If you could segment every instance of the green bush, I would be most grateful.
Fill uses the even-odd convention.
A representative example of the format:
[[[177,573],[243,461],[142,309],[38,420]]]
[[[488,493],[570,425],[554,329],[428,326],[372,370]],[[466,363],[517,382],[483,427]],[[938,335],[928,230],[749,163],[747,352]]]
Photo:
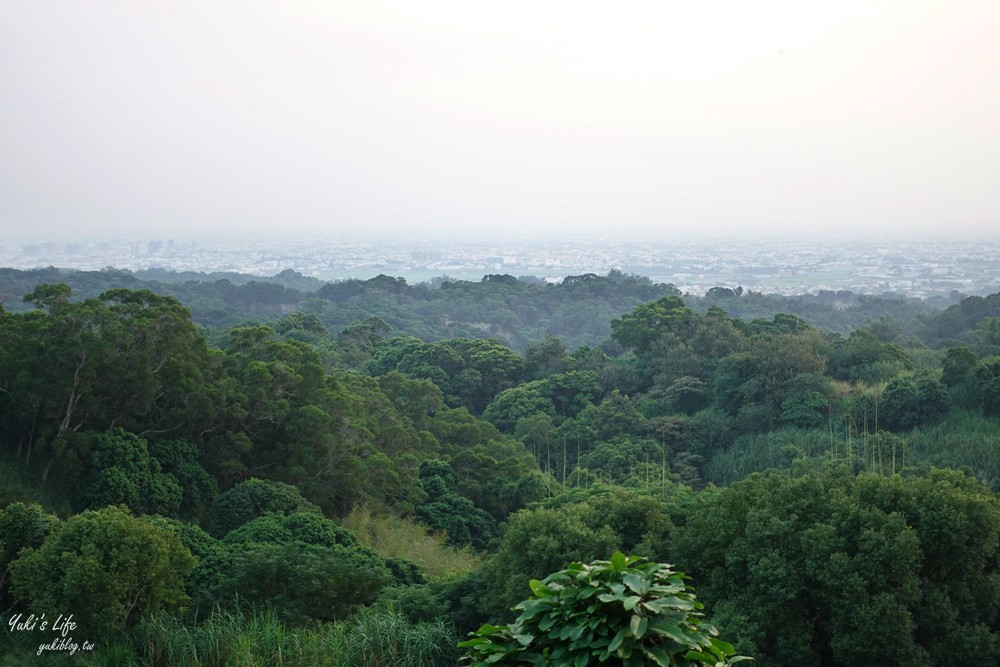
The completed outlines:
[[[60,614],[73,613],[78,620],[82,631],[97,635],[119,631],[131,625],[144,614],[179,608],[188,600],[184,590],[184,581],[195,565],[195,560],[176,533],[150,517],[134,518],[127,508],[110,506],[97,511],[89,510],[68,519],[36,549],[23,548],[10,566],[13,595],[34,613],[45,613],[54,618]]]
[[[303,498],[297,487],[281,482],[252,478],[238,484],[219,496],[211,509],[211,520],[208,532],[218,538],[225,536],[228,532],[264,514],[274,512],[286,515],[301,511],[321,514],[320,508]]]
[[[702,618],[702,605],[695,599],[692,588],[684,582],[685,576],[664,565],[615,552],[610,561],[594,561],[590,564],[574,563],[540,581],[531,580],[532,597],[514,607],[520,614],[513,624],[505,626],[484,625],[458,646],[467,650],[466,658],[474,666],[531,664],[587,666],[597,664],[635,666],[656,665],[663,666],[730,665],[750,658],[735,655],[732,645],[717,639],[717,630]]]

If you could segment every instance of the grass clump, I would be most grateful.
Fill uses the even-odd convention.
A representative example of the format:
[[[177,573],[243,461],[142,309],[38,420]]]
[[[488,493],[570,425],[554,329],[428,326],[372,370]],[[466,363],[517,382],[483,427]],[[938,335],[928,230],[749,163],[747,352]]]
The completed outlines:
[[[404,558],[418,565],[432,579],[465,574],[480,567],[483,560],[468,547],[458,548],[447,545],[445,537],[432,531],[412,520],[406,518],[376,514],[366,507],[356,506],[343,520],[343,525],[355,533],[361,541],[374,549],[382,558],[397,557]]]

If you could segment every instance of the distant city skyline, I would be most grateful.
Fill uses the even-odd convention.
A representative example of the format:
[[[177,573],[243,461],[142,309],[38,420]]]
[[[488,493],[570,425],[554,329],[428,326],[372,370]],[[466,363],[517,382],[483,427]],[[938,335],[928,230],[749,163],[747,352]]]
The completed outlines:
[[[334,240],[305,242],[286,239],[263,242],[250,238],[231,238],[223,241],[161,240],[137,241],[133,239],[93,242],[0,243],[0,267],[27,269],[53,266],[71,270],[160,270],[201,273],[236,273],[268,279],[290,269],[321,281],[371,278],[381,274],[405,278],[410,284],[444,278],[479,281],[486,274],[530,276],[557,283],[567,276],[618,270],[673,284],[686,293],[702,294],[713,286],[743,287],[752,291],[791,295],[826,290],[846,290],[865,294],[898,293],[922,298],[1000,292],[1000,241],[943,239],[932,242],[909,239],[818,241],[746,239],[734,243],[730,240],[604,241],[585,240],[476,242],[461,240],[452,242],[412,241]]]
[[[785,1],[681,3],[512,2],[272,2],[261,0],[154,3],[40,1],[3,3],[0,23],[0,240],[129,236],[136,239],[291,234],[327,237],[481,238],[594,235],[654,238],[896,235],[914,237],[993,235],[1000,226],[1000,39],[1000,4],[983,0],[943,3],[882,0],[819,4]]]

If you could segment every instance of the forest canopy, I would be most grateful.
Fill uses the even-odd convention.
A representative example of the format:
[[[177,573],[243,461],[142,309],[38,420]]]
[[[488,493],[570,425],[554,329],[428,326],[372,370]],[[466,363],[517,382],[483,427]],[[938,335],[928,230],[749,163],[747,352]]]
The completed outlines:
[[[196,631],[230,632],[228,641],[249,643],[248,624],[265,622],[294,636],[309,629],[352,643],[381,623],[401,645],[421,637],[424,664],[457,664],[460,640],[475,630],[467,651],[521,650],[527,627],[548,617],[524,616],[568,577],[604,579],[616,551],[648,560],[625,560],[633,585],[670,565],[691,575],[705,609],[671,650],[752,656],[760,665],[928,665],[1000,661],[1000,507],[1000,355],[990,336],[997,296],[969,298],[936,314],[902,310],[907,319],[879,318],[855,327],[852,312],[832,331],[817,325],[816,312],[753,312],[766,297],[722,289],[696,300],[633,276],[590,274],[550,287],[492,275],[480,283],[446,282],[434,289],[389,279],[317,286],[313,296],[257,286],[253,302],[294,303],[290,313],[238,317],[235,326],[200,323],[179,298],[136,285],[80,295],[65,283],[38,284],[25,294],[24,308],[0,310],[0,549],[0,606],[10,615],[73,613],[102,651],[117,646],[134,657],[197,645]],[[429,326],[463,301],[518,315],[499,328],[517,335],[492,337],[486,326],[451,335],[399,327],[401,312]],[[667,639],[640,644],[657,612],[650,608],[646,629],[632,628],[626,656],[610,644],[619,631],[587,635],[599,659],[665,660]],[[585,344],[560,332],[546,302],[576,317],[607,315]],[[553,616],[556,644],[531,648],[552,656],[576,630],[565,609]],[[28,651],[36,635],[9,633],[7,650]],[[625,293],[637,301],[620,312],[611,306]],[[715,626],[732,646],[713,643]]]

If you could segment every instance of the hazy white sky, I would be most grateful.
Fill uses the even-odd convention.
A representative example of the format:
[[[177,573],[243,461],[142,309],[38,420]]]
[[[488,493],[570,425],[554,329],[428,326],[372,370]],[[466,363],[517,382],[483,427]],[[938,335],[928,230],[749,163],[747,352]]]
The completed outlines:
[[[480,235],[585,230],[633,235],[779,233],[798,229],[996,235],[1000,215],[1000,2],[988,1],[690,2],[433,1],[183,2],[0,0],[0,231],[10,236],[163,235],[301,230],[333,235],[365,231]]]

